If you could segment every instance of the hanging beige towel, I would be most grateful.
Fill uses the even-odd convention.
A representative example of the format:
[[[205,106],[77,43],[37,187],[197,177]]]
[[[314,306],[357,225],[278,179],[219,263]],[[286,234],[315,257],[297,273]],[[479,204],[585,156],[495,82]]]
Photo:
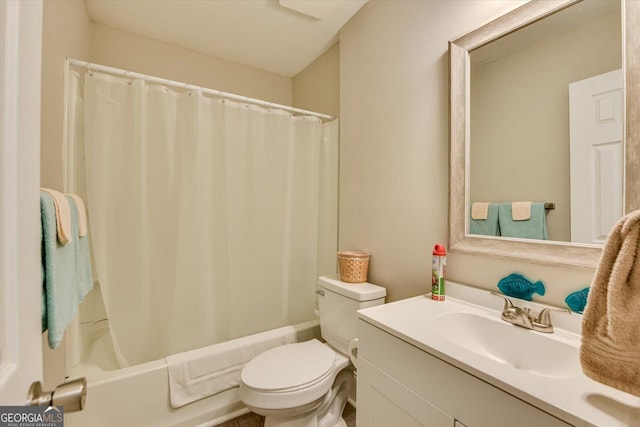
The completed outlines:
[[[71,232],[71,213],[69,203],[64,194],[55,190],[45,188],[41,188],[41,190],[49,194],[53,200],[54,204],[56,220],[57,239],[63,246],[70,242],[72,237]]]
[[[487,220],[488,216],[489,206],[489,202],[473,202],[472,207],[471,218],[475,220]]]
[[[531,217],[531,206],[532,202],[512,202],[512,220],[517,221],[529,220]]]
[[[86,236],[88,232],[87,225],[87,219],[86,212],[84,204],[82,200],[78,195],[71,193],[66,193],[66,195],[70,197],[75,201],[77,209],[78,215],[79,236],[82,237]]]
[[[603,250],[595,276],[592,283],[584,313],[582,328],[582,342],[580,356],[583,372],[589,377],[604,384],[611,386],[640,397],[640,261],[639,256],[640,222],[640,210],[631,213],[621,219],[612,229]]]

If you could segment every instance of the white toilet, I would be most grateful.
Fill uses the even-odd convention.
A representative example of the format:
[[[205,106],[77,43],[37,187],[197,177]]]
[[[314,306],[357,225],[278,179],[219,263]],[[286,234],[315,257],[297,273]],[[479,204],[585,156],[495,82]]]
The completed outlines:
[[[355,362],[353,352],[356,342],[357,310],[383,304],[386,294],[385,288],[368,283],[351,284],[340,281],[337,275],[320,277],[318,281],[319,311],[321,334],[326,344],[316,339],[277,347],[262,353],[247,363],[241,374],[240,397],[244,404],[255,413],[265,416],[265,427],[347,427],[341,415],[355,381],[349,358]]]

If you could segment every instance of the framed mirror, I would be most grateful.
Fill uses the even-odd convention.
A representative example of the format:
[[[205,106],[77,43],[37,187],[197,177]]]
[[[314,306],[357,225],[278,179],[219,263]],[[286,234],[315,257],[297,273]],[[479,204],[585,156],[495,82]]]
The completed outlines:
[[[623,214],[640,208],[640,135],[640,83],[636,77],[640,71],[640,34],[635,30],[640,24],[640,2],[629,0],[566,0],[538,1],[534,0],[497,19],[450,42],[450,199],[449,244],[451,251],[489,255],[535,262],[585,267],[596,267],[608,229]],[[618,100],[603,102],[598,116],[608,121],[613,115],[620,119],[617,141],[605,155],[617,166],[618,174],[598,179],[608,185],[601,198],[605,207],[613,207],[599,226],[602,236],[588,240],[576,238],[579,220],[593,225],[594,221],[574,205],[575,194],[585,193],[577,184],[594,180],[572,176],[603,160],[589,154],[570,161],[570,152],[575,151],[569,137],[576,134],[569,93],[573,83],[608,73],[615,68],[621,86]],[[557,209],[541,213],[549,227],[548,240],[487,234],[470,229],[472,203],[481,201],[502,205],[523,200],[537,201],[536,205]],[[529,111],[533,95],[544,91],[555,94],[540,98],[540,113]],[[583,46],[563,45],[570,39],[580,40]],[[579,50],[586,52],[584,62],[579,62]],[[511,76],[503,74],[508,61]],[[494,146],[502,137],[504,146]],[[553,133],[535,134],[540,129]],[[587,105],[579,98],[575,105]],[[558,104],[546,100],[558,98]],[[607,164],[600,170],[612,170]],[[533,169],[527,170],[527,161]]]

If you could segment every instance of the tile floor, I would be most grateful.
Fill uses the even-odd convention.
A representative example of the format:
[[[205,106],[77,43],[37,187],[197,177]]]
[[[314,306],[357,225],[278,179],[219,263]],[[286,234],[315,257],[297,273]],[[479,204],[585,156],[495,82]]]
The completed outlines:
[[[218,427],[263,427],[264,423],[264,417],[261,416],[254,413],[249,413],[219,425]],[[343,415],[348,427],[356,427],[356,410],[347,402]]]

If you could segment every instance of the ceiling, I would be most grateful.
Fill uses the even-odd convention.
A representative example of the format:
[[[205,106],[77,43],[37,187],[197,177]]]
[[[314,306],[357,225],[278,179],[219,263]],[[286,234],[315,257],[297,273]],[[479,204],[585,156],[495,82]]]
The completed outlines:
[[[231,61],[290,77],[296,75],[334,44],[338,39],[339,29],[369,0],[118,0],[85,0],[90,20],[125,31]]]

